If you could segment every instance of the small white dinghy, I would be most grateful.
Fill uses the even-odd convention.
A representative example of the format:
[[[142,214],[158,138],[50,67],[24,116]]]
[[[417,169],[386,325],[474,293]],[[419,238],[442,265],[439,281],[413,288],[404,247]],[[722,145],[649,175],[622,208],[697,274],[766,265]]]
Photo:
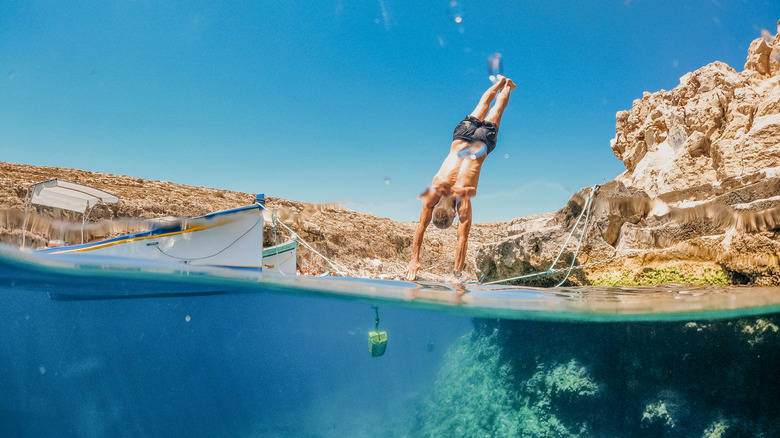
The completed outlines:
[[[291,240],[281,244],[265,248],[262,252],[263,258],[263,272],[268,274],[291,275],[296,275],[297,269],[297,264],[296,260],[298,244],[296,240]]]

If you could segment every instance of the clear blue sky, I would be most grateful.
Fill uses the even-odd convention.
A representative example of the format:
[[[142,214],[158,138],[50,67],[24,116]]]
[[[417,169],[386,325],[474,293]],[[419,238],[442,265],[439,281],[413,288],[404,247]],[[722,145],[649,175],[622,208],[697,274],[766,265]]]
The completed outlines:
[[[381,0],[275,1],[158,1],[154,0],[58,1],[3,0],[0,11],[0,161],[67,167],[255,193],[308,202],[343,201],[348,208],[398,220],[417,220],[420,211],[416,195],[423,191],[448,151],[453,127],[471,110],[488,85],[487,57],[499,51],[504,59],[504,73],[518,84],[502,121],[497,148],[484,165],[474,212],[475,222],[490,222],[558,210],[578,188],[611,180],[625,169],[610,149],[617,111],[627,109],[643,92],[674,88],[682,75],[719,59],[741,72],[749,45],[765,28],[774,34],[780,14],[780,1],[677,0],[557,1]]]

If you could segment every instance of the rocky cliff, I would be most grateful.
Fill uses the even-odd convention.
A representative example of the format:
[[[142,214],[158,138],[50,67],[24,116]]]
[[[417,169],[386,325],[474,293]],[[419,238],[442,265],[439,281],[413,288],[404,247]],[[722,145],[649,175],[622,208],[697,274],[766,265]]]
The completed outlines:
[[[582,218],[557,267],[568,266],[576,255],[575,265],[587,265],[570,276],[569,283],[641,283],[652,272],[665,271],[669,281],[715,279],[720,272],[726,281],[742,284],[780,284],[780,148],[780,37],[766,33],[751,44],[742,73],[719,61],[683,76],[678,86],[669,91],[647,92],[633,103],[633,108],[616,114],[616,135],[611,144],[613,153],[625,163],[625,172],[598,190],[587,216],[589,220],[579,252],[577,242],[586,218]],[[561,211],[531,220],[514,220],[509,228],[514,234],[500,243],[483,246],[476,256],[478,273],[486,273],[488,280],[517,277],[550,268],[585,205],[592,188],[584,188]],[[564,273],[521,279],[525,283],[544,285],[556,284]]]

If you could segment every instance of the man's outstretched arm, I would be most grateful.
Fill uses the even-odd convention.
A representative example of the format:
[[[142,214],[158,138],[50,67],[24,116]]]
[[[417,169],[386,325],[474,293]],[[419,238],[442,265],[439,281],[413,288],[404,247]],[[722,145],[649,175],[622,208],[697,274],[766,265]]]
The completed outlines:
[[[416,229],[413,240],[410,261],[407,268],[405,278],[409,281],[414,281],[417,277],[418,272],[421,268],[419,261],[419,255],[423,240],[425,231],[432,218],[433,207],[429,207],[424,203],[421,213],[420,220]]]
[[[419,261],[419,254],[421,249],[425,231],[432,220],[433,210],[442,197],[438,192],[430,188],[419,197],[422,202],[422,209],[419,222],[413,239],[411,255],[405,278],[409,281],[414,281],[417,277],[418,272],[421,268]]]
[[[459,200],[458,209],[459,220],[458,227],[458,238],[454,265],[453,266],[453,273],[455,277],[459,277],[459,274],[465,266],[465,262],[468,244],[468,239],[472,221],[471,222],[472,210],[470,199],[468,196],[464,196]]]

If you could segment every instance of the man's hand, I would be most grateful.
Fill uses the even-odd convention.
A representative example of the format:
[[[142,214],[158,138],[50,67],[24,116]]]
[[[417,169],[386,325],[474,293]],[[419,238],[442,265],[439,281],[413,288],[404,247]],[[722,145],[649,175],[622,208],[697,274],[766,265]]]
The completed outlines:
[[[414,281],[417,277],[418,272],[422,268],[419,262],[415,260],[411,260],[407,268],[405,277],[407,281]]]

